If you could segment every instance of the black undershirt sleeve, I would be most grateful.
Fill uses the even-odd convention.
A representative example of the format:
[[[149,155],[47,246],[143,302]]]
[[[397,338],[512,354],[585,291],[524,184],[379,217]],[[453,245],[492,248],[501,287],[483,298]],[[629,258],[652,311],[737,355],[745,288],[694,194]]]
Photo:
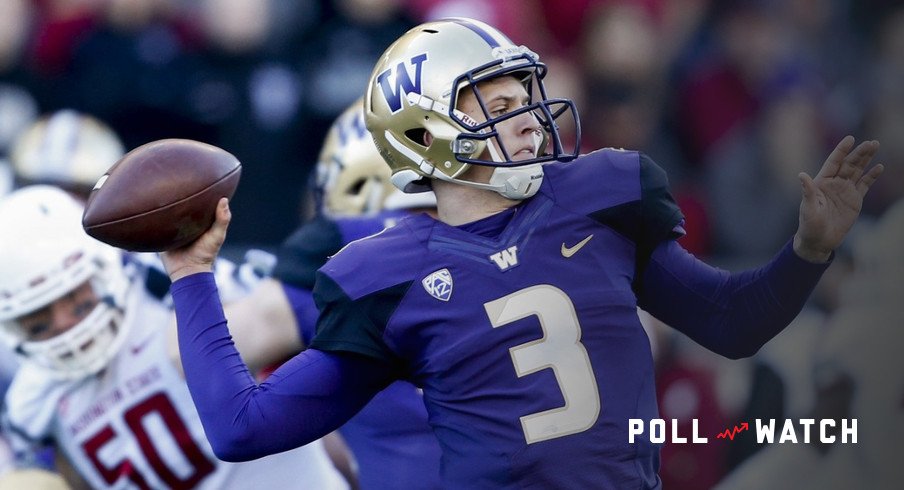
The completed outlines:
[[[277,253],[278,261],[272,276],[284,283],[303,289],[311,290],[314,286],[316,271],[326,262],[328,258],[342,248],[343,244],[342,235],[336,223],[328,219],[320,217],[313,220],[297,230],[281,244]]]
[[[635,273],[632,288],[637,294],[642,289],[641,279],[654,249],[663,241],[677,238],[683,235],[682,225],[684,217],[670,191],[666,172],[645,154],[639,153],[640,199],[628,202],[592,213],[591,218],[613,229],[636,244]]]

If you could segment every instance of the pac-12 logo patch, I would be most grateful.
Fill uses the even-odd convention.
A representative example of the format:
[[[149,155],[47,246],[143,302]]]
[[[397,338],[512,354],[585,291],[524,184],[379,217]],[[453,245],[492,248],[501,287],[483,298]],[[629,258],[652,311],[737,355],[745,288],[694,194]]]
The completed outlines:
[[[453,284],[452,278],[450,272],[445,268],[436,271],[425,277],[422,281],[423,286],[428,293],[435,298],[444,301],[448,301],[451,296]]]

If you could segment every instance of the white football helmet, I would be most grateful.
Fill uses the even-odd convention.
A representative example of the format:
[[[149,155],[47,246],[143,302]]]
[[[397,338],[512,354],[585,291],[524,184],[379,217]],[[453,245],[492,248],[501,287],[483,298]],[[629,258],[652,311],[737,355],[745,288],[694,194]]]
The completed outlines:
[[[3,339],[27,362],[33,362],[47,369],[59,378],[73,379],[96,373],[115,356],[126,336],[122,308],[129,282],[122,268],[122,257],[119,251],[89,237],[81,228],[82,206],[70,195],[58,188],[47,186],[28,186],[0,199],[0,320],[0,329]],[[17,319],[44,307],[89,281],[100,302],[82,321],[66,331],[47,340],[30,341]]]
[[[497,29],[479,21],[463,18],[453,18],[423,24],[407,32],[386,50],[372,73],[365,97],[366,123],[380,152],[391,167],[393,184],[407,193],[430,190],[429,179],[438,179],[495,191],[510,199],[525,199],[536,192],[542,179],[542,162],[566,161],[576,157],[580,144],[580,126],[574,103],[567,99],[549,99],[543,81],[548,69],[528,47],[516,45]],[[527,112],[533,114],[542,129],[536,136],[537,158],[514,162],[498,136],[496,124]],[[531,99],[527,105],[498,117],[490,114],[477,86],[481,82],[501,76],[516,76],[524,85]],[[455,107],[464,89],[472,90],[484,113],[485,122],[478,122]],[[496,167],[488,184],[477,183],[459,178],[472,164]],[[563,142],[556,120],[566,114],[574,119],[574,141]],[[425,131],[433,137],[428,147],[425,143]],[[485,150],[490,155],[490,159],[482,159]]]
[[[420,207],[435,207],[435,198],[432,193],[419,194],[413,199],[399,192],[392,184],[390,178],[390,169],[377,150],[364,122],[363,99],[358,99],[343,112],[333,123],[323,144],[315,170],[314,193],[318,208],[326,216],[352,216],[373,214],[387,208],[396,209]]]
[[[106,125],[95,118],[72,110],[62,110],[41,118],[21,134],[12,145],[10,158],[16,177],[22,185],[35,184],[47,184],[56,185],[87,194],[97,181],[124,153],[124,147],[118,136]]]

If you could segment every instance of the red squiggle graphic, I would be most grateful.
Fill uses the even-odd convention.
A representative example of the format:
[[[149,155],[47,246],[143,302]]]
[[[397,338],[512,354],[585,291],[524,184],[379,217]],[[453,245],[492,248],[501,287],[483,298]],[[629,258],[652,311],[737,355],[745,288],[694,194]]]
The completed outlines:
[[[733,440],[735,436],[739,433],[749,429],[749,424],[746,422],[742,422],[740,426],[736,426],[731,429],[727,429],[717,435],[717,438],[727,438]]]

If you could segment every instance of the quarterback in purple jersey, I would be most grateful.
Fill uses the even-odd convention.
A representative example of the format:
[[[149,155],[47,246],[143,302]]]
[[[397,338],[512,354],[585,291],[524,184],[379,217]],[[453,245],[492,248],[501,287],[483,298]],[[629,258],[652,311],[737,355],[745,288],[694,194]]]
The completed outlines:
[[[311,343],[318,314],[312,295],[316,271],[328,258],[350,242],[375,234],[416,210],[436,208],[432,193],[402,194],[389,182],[390,174],[364,125],[363,102],[359,99],[338,117],[329,131],[319,156],[311,186],[317,215],[293,233],[280,247],[272,277],[266,279],[247,297],[225,306],[231,326],[260,332],[258,343],[267,344],[271,362],[282,361]],[[427,422],[427,414],[420,391],[409,382],[397,381],[376,395],[362,410],[338,430],[356,459],[356,478],[362,490],[406,488],[439,489],[439,445]]]
[[[863,197],[882,171],[881,164],[866,170],[879,144],[842,139],[815,178],[800,174],[803,193],[798,231],[770,262],[755,270],[729,274],[698,261],[678,244],[683,217],[670,195],[664,172],[645,156],[633,151],[601,150],[580,157],[560,127],[580,127],[572,101],[548,97],[543,82],[547,69],[527,47],[515,45],[494,27],[468,19],[448,19],[417,26],[388,48],[374,69],[364,103],[367,126],[392,172],[393,183],[405,192],[434,191],[438,217],[412,216],[379,234],[348,245],[319,270],[314,292],[321,314],[311,348],[287,362],[265,383],[256,386],[233,351],[209,266],[224,239],[230,215],[226,199],[220,201],[215,226],[189,248],[163,254],[171,278],[186,376],[213,446],[222,458],[240,460],[291,448],[339,426],[388,383],[403,378],[422,388],[430,422],[442,448],[442,484],[452,488],[660,488],[658,447],[647,440],[628,440],[628,418],[657,418],[652,358],[635,309],[639,306],[709,349],[729,357],[747,357],[785,327],[800,309],[859,213]]]

